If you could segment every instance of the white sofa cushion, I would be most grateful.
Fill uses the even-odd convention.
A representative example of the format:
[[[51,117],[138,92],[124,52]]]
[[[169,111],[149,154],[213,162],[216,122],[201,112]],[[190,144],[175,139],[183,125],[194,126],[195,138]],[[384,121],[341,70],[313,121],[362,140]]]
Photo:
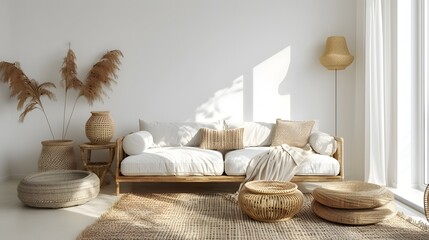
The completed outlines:
[[[228,129],[244,128],[243,141],[243,145],[246,147],[267,146],[271,145],[272,136],[275,125],[274,123],[254,122],[235,122],[228,123],[230,122],[226,123]]]
[[[335,159],[329,156],[313,153],[308,156],[301,164],[298,169],[297,175],[338,175],[340,168],[339,162]],[[247,167],[252,158],[259,154],[269,150],[269,147],[251,147],[243,149],[228,152],[225,156],[225,173],[228,175],[245,175]]]
[[[201,135],[199,131],[200,128],[207,128],[211,129],[220,130],[223,128],[223,124],[220,122],[207,123],[199,122],[148,122],[141,119],[139,121],[140,131],[147,131],[151,133],[153,137],[153,143],[152,148],[161,147],[189,146],[199,146],[201,139]]]
[[[193,147],[164,147],[162,148],[151,148],[140,154],[126,157],[121,163],[121,172],[124,176],[147,175],[222,175],[224,171],[224,164],[222,154],[218,151],[202,149]]]
[[[318,153],[324,155],[333,155],[336,151],[337,147],[337,143],[334,137],[326,133],[320,132],[315,132],[311,134],[309,142],[313,150]]]
[[[153,145],[153,138],[151,134],[149,132],[145,131],[139,131],[130,134],[124,137],[123,142],[123,150],[129,155],[135,155],[140,154]]]

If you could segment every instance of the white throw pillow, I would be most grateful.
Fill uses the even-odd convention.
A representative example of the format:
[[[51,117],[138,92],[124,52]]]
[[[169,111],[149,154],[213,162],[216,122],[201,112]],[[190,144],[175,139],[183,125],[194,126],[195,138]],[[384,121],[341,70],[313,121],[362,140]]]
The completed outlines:
[[[237,123],[231,122],[226,122],[226,128],[229,129],[244,128],[243,143],[244,147],[268,146],[270,146],[272,138],[273,130],[275,127],[275,123],[255,122],[241,122]]]
[[[209,123],[197,122],[148,122],[141,119],[139,121],[140,131],[147,131],[151,133],[153,137],[153,143],[152,147],[166,147],[189,146],[199,146],[201,139],[201,135],[199,131],[200,128],[207,128],[217,130],[221,130],[222,126],[221,122],[213,122]]]
[[[327,155],[331,156],[332,155],[336,152],[337,148],[337,143],[334,137],[326,133],[320,132],[315,132],[311,134],[309,142],[314,151],[322,155]]]
[[[151,147],[153,143],[153,139],[152,134],[146,131],[138,131],[140,132],[135,132],[128,135],[123,139],[123,150],[129,155],[137,155],[142,153],[147,149]]]

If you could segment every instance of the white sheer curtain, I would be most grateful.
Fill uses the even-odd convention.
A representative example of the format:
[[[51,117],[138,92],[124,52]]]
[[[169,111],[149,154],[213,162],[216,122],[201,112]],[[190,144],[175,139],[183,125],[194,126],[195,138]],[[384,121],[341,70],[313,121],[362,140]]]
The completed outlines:
[[[365,41],[365,109],[366,119],[365,126],[366,130],[365,137],[366,148],[365,159],[365,180],[374,183],[382,185],[392,185],[394,180],[390,178],[389,170],[393,165],[391,161],[395,159],[392,155],[394,154],[394,149],[392,149],[393,130],[392,113],[392,95],[391,62],[391,33],[390,0],[366,0],[365,5],[366,20]]]

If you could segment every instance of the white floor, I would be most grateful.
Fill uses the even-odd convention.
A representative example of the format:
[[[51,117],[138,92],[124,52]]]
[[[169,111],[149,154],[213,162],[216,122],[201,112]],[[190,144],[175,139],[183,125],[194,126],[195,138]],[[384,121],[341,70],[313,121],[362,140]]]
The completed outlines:
[[[30,208],[23,205],[17,197],[16,189],[19,182],[14,180],[4,182],[0,182],[0,229],[1,239],[22,240],[27,239],[60,240],[76,239],[80,232],[95,221],[99,216],[112,206],[118,197],[114,195],[114,184],[110,184],[104,187],[98,197],[84,205],[61,209],[44,209]],[[219,184],[196,184],[189,188],[189,183],[187,184],[155,184],[143,185],[147,192],[164,192],[189,191],[206,191],[213,192],[225,190],[225,185]],[[406,214],[411,216],[418,220],[426,221],[424,216],[400,203],[397,203],[398,209]],[[304,192],[312,190],[316,185],[308,184],[310,185],[299,185],[300,189]],[[230,185],[226,185],[227,191],[233,191],[238,186]],[[127,192],[130,189],[135,191],[134,186],[128,186]],[[140,191],[142,186],[136,186]]]

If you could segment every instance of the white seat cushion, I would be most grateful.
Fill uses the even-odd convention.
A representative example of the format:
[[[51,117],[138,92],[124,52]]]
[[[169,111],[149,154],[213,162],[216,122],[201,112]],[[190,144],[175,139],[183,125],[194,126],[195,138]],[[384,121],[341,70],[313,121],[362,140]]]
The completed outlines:
[[[335,159],[329,156],[313,153],[308,156],[301,164],[298,169],[297,175],[338,175],[340,170],[340,166],[339,162]],[[247,166],[253,157],[264,152],[269,150],[270,147],[251,147],[243,149],[228,152],[225,157],[225,173],[228,175],[245,175]]]
[[[153,137],[153,141],[152,148],[161,147],[171,147],[186,146],[190,146],[194,147],[199,145],[201,141],[201,135],[199,131],[200,128],[207,128],[217,130],[221,130],[223,125],[219,122],[204,123],[202,122],[148,122],[141,119],[139,121],[140,131],[146,131],[150,132]]]
[[[154,148],[148,149],[141,154],[126,157],[121,163],[121,173],[126,176],[145,175],[222,175],[224,171],[224,167],[222,155],[220,152],[212,150],[203,149],[192,147],[165,147],[163,148]]]

